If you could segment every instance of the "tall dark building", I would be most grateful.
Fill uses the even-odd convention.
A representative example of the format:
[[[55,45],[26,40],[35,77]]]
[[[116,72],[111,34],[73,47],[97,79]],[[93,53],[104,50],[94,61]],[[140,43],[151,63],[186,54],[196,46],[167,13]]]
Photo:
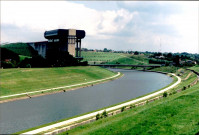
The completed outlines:
[[[63,51],[64,52],[66,51],[74,57],[79,58],[81,58],[81,38],[82,40],[85,36],[85,32],[84,30],[66,29],[55,29],[57,30],[45,31],[44,36],[49,41],[35,42],[27,43],[31,46],[36,50],[38,51],[38,55],[39,53],[42,57],[46,58],[48,51],[55,52]]]

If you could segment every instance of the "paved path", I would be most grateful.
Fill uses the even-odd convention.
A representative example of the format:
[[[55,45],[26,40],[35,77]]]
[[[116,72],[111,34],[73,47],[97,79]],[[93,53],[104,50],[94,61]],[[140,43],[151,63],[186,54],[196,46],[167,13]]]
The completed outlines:
[[[61,89],[64,88],[69,88],[73,87],[78,86],[89,84],[90,84],[94,83],[108,80],[119,76],[120,74],[120,72],[117,73],[117,74],[111,77],[106,78],[98,80],[88,82],[84,83],[77,84],[64,86],[60,87],[53,88],[41,90],[29,92],[16,94],[5,96],[0,96],[0,98],[5,98],[17,96],[22,95],[24,95],[36,93],[48,91]]]
[[[95,117],[98,113],[102,113],[104,110],[105,109],[98,111],[88,114],[74,118],[61,122],[51,125],[44,127],[31,131],[23,133],[24,134],[37,134],[44,131],[50,130],[50,129],[62,126],[68,124],[81,120],[86,119],[84,118]],[[178,77],[178,81],[172,85],[164,89],[159,91],[138,99],[133,100],[119,105],[112,107],[106,109],[106,111],[110,111],[121,108],[121,107],[131,105],[129,104],[133,104],[140,101],[153,97],[170,89],[176,86],[181,82],[181,78],[177,76],[174,74],[171,75]]]

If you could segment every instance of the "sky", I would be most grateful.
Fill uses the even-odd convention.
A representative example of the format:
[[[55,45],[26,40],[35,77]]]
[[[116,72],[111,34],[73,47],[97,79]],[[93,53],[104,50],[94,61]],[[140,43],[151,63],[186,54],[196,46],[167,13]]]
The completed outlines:
[[[133,51],[148,51],[155,52],[159,51],[164,52],[180,52],[199,53],[199,26],[199,1],[1,1],[1,44],[7,42],[11,43],[16,42],[26,42],[47,41],[44,37],[44,32],[48,30],[59,29],[72,29],[85,30],[86,36],[82,41],[82,47],[92,49],[102,49],[106,48],[114,50]]]

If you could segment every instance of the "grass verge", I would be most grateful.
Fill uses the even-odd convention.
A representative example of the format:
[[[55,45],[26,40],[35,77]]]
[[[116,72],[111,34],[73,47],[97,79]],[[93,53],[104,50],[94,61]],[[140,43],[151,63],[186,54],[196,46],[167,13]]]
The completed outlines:
[[[76,84],[89,82],[106,78],[116,75],[116,73],[103,68],[97,67],[92,67],[86,66],[88,67],[74,67],[54,68],[30,68],[22,69],[24,68],[14,69],[1,69],[1,84],[0,89],[1,87],[0,95],[3,96],[21,93],[24,93],[39,90],[53,88],[63,86],[73,85]],[[65,87],[64,90],[66,90]]]
[[[199,97],[199,83],[186,90],[168,97],[149,103],[146,105],[137,107],[123,112],[119,114],[105,119],[101,119],[95,122],[81,126],[77,127],[73,129],[63,133],[64,134],[196,134],[199,130],[199,103],[198,105],[199,100],[198,95]],[[191,79],[195,76],[190,77]]]

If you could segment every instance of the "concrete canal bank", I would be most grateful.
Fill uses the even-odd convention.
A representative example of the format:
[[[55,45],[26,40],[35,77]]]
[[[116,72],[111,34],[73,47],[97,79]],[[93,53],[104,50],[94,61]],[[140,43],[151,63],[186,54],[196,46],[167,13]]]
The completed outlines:
[[[96,85],[92,87],[83,88],[73,91],[62,93],[58,93],[51,95],[42,96],[24,100],[22,100],[0,104],[0,113],[1,123],[0,121],[1,134],[8,134],[13,133],[30,128],[52,122],[71,117],[102,108],[116,104],[138,97],[157,90],[164,87],[172,82],[172,80],[170,77],[163,74],[148,72],[115,69],[114,71],[121,72],[125,75],[123,77],[113,81],[107,83]]]

